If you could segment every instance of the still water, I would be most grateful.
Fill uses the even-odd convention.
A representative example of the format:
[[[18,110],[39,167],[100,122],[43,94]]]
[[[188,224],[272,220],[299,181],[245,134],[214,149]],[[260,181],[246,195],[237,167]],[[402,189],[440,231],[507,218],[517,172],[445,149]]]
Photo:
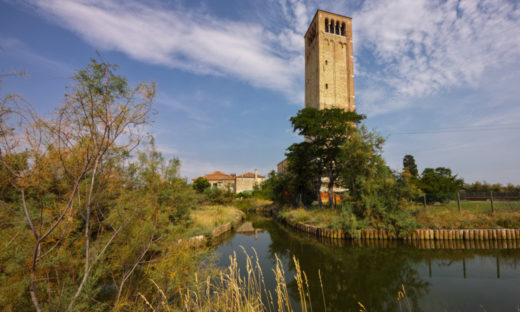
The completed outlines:
[[[321,273],[327,311],[359,311],[359,301],[370,311],[400,311],[397,295],[403,284],[413,311],[520,311],[520,249],[426,249],[412,246],[404,242],[381,242],[373,241],[368,245],[360,245],[348,240],[322,240],[288,228],[268,217],[253,215],[247,218],[258,231],[245,233],[233,233],[222,239],[215,250],[218,265],[225,267],[229,264],[229,256],[236,252],[241,271],[245,271],[245,256],[241,247],[245,248],[249,254],[253,254],[252,247],[256,250],[264,273],[267,287],[273,289],[275,284],[272,269],[275,264],[275,254],[281,259],[285,269],[289,292],[294,305],[297,305],[299,295],[294,277],[295,269],[291,257],[296,256],[309,279],[313,311],[324,310],[318,269]]]

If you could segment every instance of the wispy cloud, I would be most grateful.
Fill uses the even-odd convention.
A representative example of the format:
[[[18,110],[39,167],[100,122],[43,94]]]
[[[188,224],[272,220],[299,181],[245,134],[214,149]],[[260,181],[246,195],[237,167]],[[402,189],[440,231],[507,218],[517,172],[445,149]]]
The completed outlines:
[[[314,0],[266,0],[267,10],[256,12],[257,19],[231,20],[210,15],[209,10],[181,10],[154,2],[99,0],[25,0],[33,7],[61,25],[73,31],[97,48],[120,51],[137,60],[206,75],[219,75],[241,80],[254,86],[282,92],[293,103],[303,104],[303,35],[316,9],[320,7],[353,17],[357,77],[363,80],[362,88],[357,87],[358,102],[367,114],[380,114],[411,106],[413,100],[462,86],[477,87],[481,78],[487,70],[517,62],[520,57],[520,6],[509,0],[403,0],[337,1],[326,3]],[[378,102],[382,97],[386,101],[384,107]],[[270,20],[276,27],[265,22]]]
[[[377,0],[365,2],[361,10],[354,15],[355,39],[357,56],[368,51],[374,56],[376,66],[372,66],[367,70],[368,64],[361,62],[361,74],[366,74],[367,78],[386,90],[391,99],[401,99],[390,101],[388,109],[393,109],[402,104],[403,100],[431,95],[449,89],[462,86],[477,87],[481,78],[488,70],[498,67],[506,67],[520,59],[520,7],[512,1],[483,0],[479,1],[463,0],[432,1],[428,0],[404,0],[392,1]]]
[[[280,44],[285,35],[269,32],[259,24],[221,19],[205,14],[173,10],[153,2],[141,3],[135,1],[85,0],[71,1],[63,0],[30,1],[31,5],[65,27],[73,31],[97,48],[120,51],[135,59],[151,63],[164,65],[200,74],[232,76],[258,87],[281,91],[294,101],[301,101],[301,82],[303,74],[303,61],[299,55],[283,54],[292,46]]]

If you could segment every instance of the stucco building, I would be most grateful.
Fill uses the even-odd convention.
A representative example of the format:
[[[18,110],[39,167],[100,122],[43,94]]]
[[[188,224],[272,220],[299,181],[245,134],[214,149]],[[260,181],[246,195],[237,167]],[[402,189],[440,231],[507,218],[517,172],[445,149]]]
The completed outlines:
[[[211,186],[211,187],[215,187],[224,190],[234,191],[235,187],[235,175],[233,174],[229,175],[220,171],[214,171],[214,172],[204,175],[203,178],[206,178],[209,182]]]
[[[217,188],[235,193],[240,193],[244,191],[250,191],[254,190],[255,186],[260,186],[265,179],[265,176],[258,174],[258,170],[255,168],[254,173],[250,172],[245,173],[237,176],[236,174],[227,174],[220,171],[216,171],[212,173],[204,175],[203,178],[207,179],[211,185],[211,187],[217,187]]]

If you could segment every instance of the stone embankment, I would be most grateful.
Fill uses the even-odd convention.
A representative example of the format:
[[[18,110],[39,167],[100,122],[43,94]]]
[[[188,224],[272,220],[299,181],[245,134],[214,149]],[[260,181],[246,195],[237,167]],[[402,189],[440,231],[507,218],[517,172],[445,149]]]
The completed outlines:
[[[242,215],[238,215],[232,222],[229,222],[215,228],[212,232],[211,237],[208,237],[204,235],[197,235],[186,239],[188,242],[193,243],[198,246],[200,244],[208,242],[210,238],[211,238],[215,239],[237,227],[243,220],[244,217]],[[184,239],[179,239],[177,243],[181,243]]]
[[[243,221],[243,217],[242,215],[238,215],[235,219],[235,220],[222,225],[214,229],[213,228],[212,234],[213,238],[215,238],[229,231],[230,231]]]
[[[400,235],[397,232],[378,229],[357,230],[353,235],[348,232],[341,230],[324,229],[312,225],[291,221],[293,220],[282,219],[282,222],[298,230],[312,234],[321,237],[336,239],[352,239],[375,240],[395,240],[399,239],[404,240],[511,240],[520,240],[520,229],[440,229],[436,230],[430,229],[418,229],[404,235]]]

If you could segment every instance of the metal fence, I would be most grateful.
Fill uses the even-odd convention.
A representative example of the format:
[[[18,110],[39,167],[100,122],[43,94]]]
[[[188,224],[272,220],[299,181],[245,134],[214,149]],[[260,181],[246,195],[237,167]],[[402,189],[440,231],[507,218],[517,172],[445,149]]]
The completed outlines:
[[[416,199],[416,203],[425,205],[423,207],[448,206],[455,206],[459,211],[464,210],[479,210],[493,213],[497,211],[520,211],[520,192],[476,192],[458,191],[460,192],[446,193],[426,193],[420,198]]]

